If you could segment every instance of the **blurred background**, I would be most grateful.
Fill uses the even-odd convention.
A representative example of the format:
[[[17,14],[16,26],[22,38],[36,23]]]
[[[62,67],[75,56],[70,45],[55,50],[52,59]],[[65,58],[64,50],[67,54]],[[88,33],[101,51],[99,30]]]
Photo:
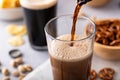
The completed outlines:
[[[6,68],[8,68],[9,69],[11,73],[15,70],[17,69],[11,66],[11,61],[15,58],[12,58],[10,54],[9,54],[11,50],[16,49],[20,50],[22,54],[23,62],[30,65],[35,69],[40,65],[44,63],[48,58],[48,52],[46,51],[37,51],[31,48],[28,38],[27,31],[25,28],[26,24],[24,19],[23,18],[24,16],[23,11],[20,4],[19,0],[0,0],[0,37],[0,63],[3,65],[0,65],[0,80],[2,80],[4,76],[5,75],[1,73],[1,69]],[[120,0],[92,0],[94,1],[90,2],[82,7],[81,12],[84,13],[92,18],[93,17],[97,18],[98,19],[116,18],[120,19]],[[76,4],[76,0],[58,0],[57,5],[57,16],[67,14],[73,14]],[[111,65],[115,65],[114,64],[120,67],[120,61],[117,61],[113,62],[113,64],[109,61],[105,61],[97,56],[96,57],[95,55],[93,60],[97,60],[95,61],[93,61],[93,65],[97,65],[94,63],[98,63],[96,61],[100,62],[103,61],[104,61],[103,63],[104,65],[104,62]],[[10,76],[11,80],[18,80],[18,78],[14,77],[11,74]],[[100,67],[93,66],[94,69],[98,70]],[[116,67],[114,68],[120,72],[120,68]],[[16,37],[16,35],[22,35],[22,39],[21,37]],[[118,77],[114,80],[119,80],[120,78],[120,77]],[[22,27],[23,28],[18,28],[18,27]],[[14,32],[15,31],[17,32]]]

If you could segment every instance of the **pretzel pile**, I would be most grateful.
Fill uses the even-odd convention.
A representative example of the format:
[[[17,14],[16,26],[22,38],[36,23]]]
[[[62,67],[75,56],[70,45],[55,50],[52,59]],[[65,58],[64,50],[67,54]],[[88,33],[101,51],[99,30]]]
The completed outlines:
[[[95,41],[101,44],[112,46],[120,46],[120,20],[118,19],[108,19],[106,20],[97,20],[95,21],[96,25],[96,30]]]

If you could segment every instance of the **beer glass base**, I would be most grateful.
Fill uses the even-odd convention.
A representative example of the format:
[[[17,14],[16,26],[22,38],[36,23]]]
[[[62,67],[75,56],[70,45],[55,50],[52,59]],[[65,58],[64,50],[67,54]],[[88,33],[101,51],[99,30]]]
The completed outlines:
[[[34,50],[41,51],[47,51],[47,49],[48,51],[47,46],[35,46],[31,45],[31,46]]]

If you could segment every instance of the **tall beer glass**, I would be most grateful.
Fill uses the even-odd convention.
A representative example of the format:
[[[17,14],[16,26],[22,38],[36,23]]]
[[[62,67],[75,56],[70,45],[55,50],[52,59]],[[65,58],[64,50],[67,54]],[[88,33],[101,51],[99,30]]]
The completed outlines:
[[[93,52],[93,44],[95,32],[95,24],[87,17],[83,16],[79,16],[76,25],[76,29],[75,40],[73,41],[71,41],[71,31],[73,18],[72,15],[66,15],[58,17],[52,19],[46,24],[45,29],[46,36],[48,45],[48,49],[50,57],[51,64],[52,66],[53,76],[54,80],[88,80],[90,72],[91,67],[91,63]],[[54,31],[50,29],[53,27],[55,27],[57,31],[56,34],[57,35],[54,35]],[[73,46],[71,46],[71,43],[73,43]]]

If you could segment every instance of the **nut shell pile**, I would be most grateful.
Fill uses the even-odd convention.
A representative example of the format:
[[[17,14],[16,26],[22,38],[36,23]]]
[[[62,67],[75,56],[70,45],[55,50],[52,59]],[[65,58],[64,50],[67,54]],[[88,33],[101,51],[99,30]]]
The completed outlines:
[[[19,55],[23,55],[21,51],[17,49],[11,49],[13,50],[9,51],[9,55],[12,59],[11,58],[10,64],[14,69],[15,70],[10,70],[9,67],[3,67],[4,65],[3,66],[1,60],[0,63],[0,74],[3,74],[5,76],[1,79],[4,80],[12,80],[10,79],[11,77],[12,76],[17,78],[17,80],[23,80],[24,77],[32,71],[33,71],[33,69],[31,65],[25,63],[23,58],[24,57]]]
[[[96,25],[96,32],[95,41],[99,43],[104,45],[115,46],[120,46],[120,19],[107,19],[105,20],[97,20],[95,21]]]

